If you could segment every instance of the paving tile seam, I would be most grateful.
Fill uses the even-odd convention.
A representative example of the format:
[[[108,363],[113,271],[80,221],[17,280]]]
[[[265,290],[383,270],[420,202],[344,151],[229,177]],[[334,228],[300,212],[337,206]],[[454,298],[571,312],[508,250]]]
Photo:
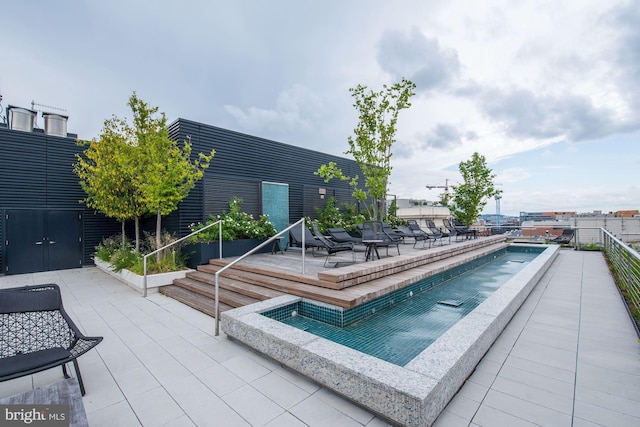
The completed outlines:
[[[492,390],[499,392],[492,387],[510,357],[513,357],[512,352],[516,344],[520,339],[525,329],[526,325],[531,319],[535,312],[558,269],[553,267],[558,265],[561,261],[560,257],[561,253],[559,253],[555,260],[540,279],[525,301],[520,308],[519,311],[526,305],[530,298],[534,298],[535,303],[531,308],[524,325],[517,333],[517,337],[508,349],[507,357],[500,363],[500,368],[493,378],[490,385],[478,384],[487,388],[477,408],[471,418],[471,422],[475,419],[478,413],[481,409],[486,403],[488,393]],[[473,382],[473,373],[468,380]],[[503,333],[508,330],[508,325],[503,331]],[[526,422],[529,421],[522,419]],[[498,410],[497,408],[492,408]]]

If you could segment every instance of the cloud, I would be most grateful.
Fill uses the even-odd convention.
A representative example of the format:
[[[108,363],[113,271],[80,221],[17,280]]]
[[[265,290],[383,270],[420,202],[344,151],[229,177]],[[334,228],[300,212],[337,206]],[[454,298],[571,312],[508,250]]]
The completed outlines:
[[[561,96],[545,95],[536,95],[532,90],[519,88],[507,90],[489,88],[484,91],[477,100],[480,109],[492,120],[500,123],[508,136],[519,138],[565,138],[570,141],[576,142],[603,138],[626,129],[627,123],[617,120],[612,111],[603,107],[598,107],[586,96],[567,94]]]
[[[317,121],[318,116],[322,114],[323,104],[322,98],[303,85],[297,84],[278,94],[274,108],[261,108],[252,106],[245,109],[232,105],[224,105],[225,111],[233,117],[244,130],[255,132],[271,132],[282,133],[302,130],[309,131],[313,129],[313,123]]]
[[[428,133],[418,136],[418,139],[422,141],[422,148],[425,149],[431,148],[441,150],[451,149],[462,145],[464,140],[473,140],[477,138],[477,134],[473,131],[469,132],[465,132],[460,126],[439,123]]]
[[[451,49],[445,49],[441,47],[438,39],[427,38],[418,28],[413,27],[408,34],[397,31],[388,31],[383,34],[378,45],[377,61],[381,68],[392,75],[397,81],[404,76],[415,83],[418,91],[427,91],[433,89],[446,87],[460,72],[460,62],[456,51]]]

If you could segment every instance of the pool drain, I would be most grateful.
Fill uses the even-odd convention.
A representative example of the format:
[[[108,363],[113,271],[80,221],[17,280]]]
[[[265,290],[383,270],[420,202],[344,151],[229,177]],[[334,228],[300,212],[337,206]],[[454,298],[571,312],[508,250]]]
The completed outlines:
[[[463,301],[457,300],[441,300],[443,301],[438,301],[437,304],[453,307],[458,307],[463,304]]]

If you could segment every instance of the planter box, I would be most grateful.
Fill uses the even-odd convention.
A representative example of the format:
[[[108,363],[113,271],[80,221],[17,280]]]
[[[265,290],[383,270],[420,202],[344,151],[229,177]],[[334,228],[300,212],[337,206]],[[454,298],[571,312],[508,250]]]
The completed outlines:
[[[219,258],[219,243],[216,241],[209,243],[199,243],[186,245],[182,250],[185,255],[190,256],[187,264],[189,268],[195,269],[199,265],[208,264],[210,259],[214,259]],[[242,239],[244,240],[223,241],[223,246],[222,253],[223,257],[234,257],[241,256],[265,241],[266,239],[262,240],[252,239]],[[271,245],[266,245],[255,253],[267,253],[271,251]]]
[[[141,293],[143,293],[144,287],[144,277],[125,269],[118,272],[113,271],[111,264],[110,264],[96,258],[95,257],[94,262],[97,268],[116,278]],[[159,287],[173,284],[173,280],[176,279],[184,278],[188,272],[194,271],[190,269],[186,269],[180,271],[164,273],[152,274],[147,274],[147,293],[157,293]]]

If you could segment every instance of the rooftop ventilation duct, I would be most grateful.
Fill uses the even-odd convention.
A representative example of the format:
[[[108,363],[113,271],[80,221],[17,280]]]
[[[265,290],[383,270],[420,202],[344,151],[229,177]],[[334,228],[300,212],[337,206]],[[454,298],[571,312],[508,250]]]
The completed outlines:
[[[42,114],[44,121],[45,134],[54,136],[67,137],[67,124],[68,116],[52,113],[43,112]]]
[[[10,129],[24,131],[28,132],[32,132],[34,128],[35,118],[37,113],[35,111],[19,107],[12,106],[8,106],[7,110],[8,114],[8,118]]]

